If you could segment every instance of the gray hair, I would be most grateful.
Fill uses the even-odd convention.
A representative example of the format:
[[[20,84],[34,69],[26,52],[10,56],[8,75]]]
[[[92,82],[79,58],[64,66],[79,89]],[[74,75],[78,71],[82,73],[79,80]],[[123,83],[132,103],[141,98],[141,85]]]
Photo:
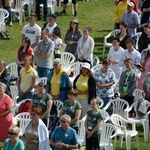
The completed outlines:
[[[65,118],[68,122],[71,122],[71,117],[69,115],[65,114],[64,115],[63,114],[61,118]]]
[[[6,89],[6,84],[5,84],[1,82],[0,81],[0,86],[4,87],[5,91]]]
[[[57,63],[62,64],[62,63],[60,58],[56,58],[56,60],[55,58],[53,63]]]

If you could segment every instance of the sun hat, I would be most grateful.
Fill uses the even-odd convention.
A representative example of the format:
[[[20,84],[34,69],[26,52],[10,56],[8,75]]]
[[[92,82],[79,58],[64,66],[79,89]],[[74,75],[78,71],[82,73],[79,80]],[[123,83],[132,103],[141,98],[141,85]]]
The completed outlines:
[[[82,66],[84,68],[86,68],[90,70],[90,64],[88,63],[83,63]]]
[[[69,22],[75,22],[73,23],[79,24],[79,22],[77,18],[75,18]]]
[[[133,7],[134,7],[134,3],[132,2],[128,2],[128,6]]]

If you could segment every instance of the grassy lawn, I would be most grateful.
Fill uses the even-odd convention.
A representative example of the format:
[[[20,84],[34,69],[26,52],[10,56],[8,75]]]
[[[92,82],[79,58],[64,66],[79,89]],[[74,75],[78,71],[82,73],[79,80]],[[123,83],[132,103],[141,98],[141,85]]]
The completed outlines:
[[[82,31],[84,26],[91,26],[93,30],[91,34],[91,35],[94,39],[95,43],[94,53],[102,60],[103,39],[104,36],[113,29],[113,11],[114,7],[113,0],[91,0],[88,2],[84,2],[80,0],[79,0],[78,5],[78,11],[79,27]],[[6,26],[7,30],[10,32],[13,37],[13,39],[8,40],[4,40],[0,39],[0,59],[4,59],[7,63],[14,62],[16,57],[17,50],[21,43],[21,35],[22,27],[29,22],[26,15],[26,20],[21,27],[18,23],[19,22],[14,22],[12,27]],[[67,10],[67,15],[65,16],[60,16],[58,13],[57,22],[61,29],[62,34],[62,38],[63,40],[66,32],[66,31],[69,27],[69,22],[74,18],[72,15],[72,9],[70,4]],[[144,141],[143,134],[143,130],[140,128],[138,128],[139,134],[139,140],[140,150],[149,150],[150,148],[150,140],[147,142]],[[117,143],[116,150],[125,150],[125,141],[123,144],[123,148],[120,148],[119,142],[117,140]],[[132,144],[131,149],[134,150],[136,149],[136,145],[135,138],[132,138]],[[38,21],[37,24],[39,24],[42,28],[44,21]],[[1,148],[1,143],[0,146]]]

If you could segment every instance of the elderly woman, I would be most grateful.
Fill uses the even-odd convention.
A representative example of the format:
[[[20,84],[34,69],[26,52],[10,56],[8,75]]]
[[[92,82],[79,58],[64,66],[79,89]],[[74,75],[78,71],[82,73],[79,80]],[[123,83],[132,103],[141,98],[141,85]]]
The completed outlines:
[[[121,32],[117,34],[116,37],[120,39],[120,45],[123,49],[127,49],[126,44],[125,43],[127,39],[131,37],[128,32],[127,26],[129,26],[124,22],[120,22],[119,27],[120,31]]]
[[[146,24],[143,28],[142,34],[139,39],[138,44],[139,52],[143,52],[141,51],[145,49],[150,45],[150,24]]]
[[[42,115],[40,117],[47,126],[47,118],[49,118],[51,109],[52,107],[52,102],[53,104],[52,99],[52,97],[47,93],[46,92],[46,85],[44,83],[40,82],[37,86],[37,93],[33,95],[31,101],[30,105],[30,109],[31,111],[32,107],[38,107],[42,109]]]
[[[58,100],[65,101],[67,98],[67,92],[72,88],[71,83],[67,74],[63,69],[61,62],[62,61],[58,58],[56,58],[53,65],[54,69],[52,70],[51,71],[48,76],[47,81],[47,92],[51,94],[53,100]]]
[[[13,125],[12,118],[13,116],[11,112],[12,110],[13,101],[12,100],[7,94],[5,94],[6,89],[6,85],[4,83],[0,82],[0,134],[1,132],[0,137],[0,142],[4,142],[8,137],[8,131],[9,127]]]
[[[80,103],[82,106],[82,116],[83,118],[86,114],[87,110],[88,110],[91,99],[96,97],[96,86],[95,81],[92,75],[91,76],[90,65],[89,63],[83,63],[80,73],[75,79],[73,84],[73,88],[76,89],[77,89],[78,93],[77,99]]]
[[[78,42],[77,49],[77,56],[79,61],[84,62],[90,62],[88,63],[92,62],[93,58],[94,42],[93,38],[90,36],[90,34],[92,30],[92,28],[88,26],[89,27],[84,27],[83,32],[83,37],[80,38]]]
[[[0,82],[4,83],[5,85],[6,83],[6,92],[5,93],[9,95],[11,97],[12,97],[9,84],[10,84],[10,74],[6,68],[6,63],[2,60],[0,60]]]
[[[62,115],[65,114],[69,115],[71,118],[70,126],[76,130],[78,134],[78,120],[79,120],[81,116],[82,108],[81,104],[76,100],[77,96],[77,90],[73,89],[69,91],[68,94],[68,100],[64,102],[62,110],[60,112],[59,117],[60,119]]]
[[[42,112],[41,108],[37,107],[33,107],[30,113],[31,121],[27,123],[25,127],[23,136],[22,138],[26,145],[26,149],[29,150],[50,150],[49,143],[49,134],[47,128],[43,122],[40,118],[41,114],[42,116]]]
[[[114,71],[109,68],[110,64],[110,60],[106,59],[105,58],[102,62],[103,67],[99,70],[96,70],[94,74],[94,76],[96,83],[96,92],[97,96],[101,98],[102,100],[103,98],[104,103],[104,107],[111,99],[112,101],[112,97],[114,96],[114,91],[113,86],[115,83],[116,79]]]
[[[78,24],[79,26],[79,23],[77,19],[72,19],[74,20],[70,21],[70,27],[67,31],[65,37],[65,39],[64,40],[67,45],[66,48],[66,52],[70,52],[71,53],[76,57],[77,44],[82,35],[82,33],[79,29]]]
[[[37,73],[33,67],[32,57],[28,55],[23,59],[24,69],[23,67],[20,71],[20,74],[18,80],[18,86],[19,96],[19,100],[22,101],[24,99],[28,99],[32,97],[34,90],[35,85],[36,83]]]
[[[4,144],[3,145],[3,150],[9,150],[11,149],[14,150],[12,149],[17,150],[24,150],[25,148],[23,141],[20,139],[19,140],[19,136],[20,128],[18,126],[14,125],[15,126],[11,126],[8,130],[8,134],[9,138],[5,140]]]
[[[18,74],[19,76],[19,71],[22,70],[20,69],[24,67],[24,65],[23,61],[24,57],[28,55],[33,56],[33,51],[31,47],[31,43],[29,38],[27,37],[25,37],[22,42],[22,44],[19,48],[17,54],[16,62],[18,65]]]

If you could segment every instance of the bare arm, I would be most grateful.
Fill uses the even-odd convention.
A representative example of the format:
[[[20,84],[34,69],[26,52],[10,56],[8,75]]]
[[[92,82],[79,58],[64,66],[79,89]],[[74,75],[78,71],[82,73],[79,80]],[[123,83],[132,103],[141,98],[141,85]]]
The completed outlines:
[[[36,39],[36,40],[31,46],[32,49],[33,47],[34,49],[35,45],[36,47],[41,38],[41,36],[37,36]]]
[[[71,120],[70,125],[71,125],[78,121],[80,118],[82,110],[81,109],[77,109],[79,110],[76,110],[75,115],[75,117]]]
[[[7,111],[5,111],[5,112],[0,114],[0,117],[5,116],[10,113],[12,112],[12,106],[10,105],[7,106]]]
[[[49,50],[45,53],[44,54],[40,53],[41,52],[37,49],[34,53],[36,57],[37,56],[39,58],[47,58],[51,55],[52,51],[50,50]]]

